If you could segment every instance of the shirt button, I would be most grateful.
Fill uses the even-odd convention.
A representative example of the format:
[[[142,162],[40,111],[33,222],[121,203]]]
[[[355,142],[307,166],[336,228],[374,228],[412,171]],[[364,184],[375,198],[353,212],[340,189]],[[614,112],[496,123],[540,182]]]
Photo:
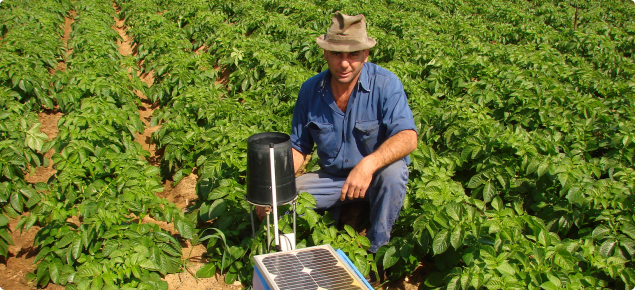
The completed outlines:
[[[348,162],[348,159],[345,159],[345,162]]]

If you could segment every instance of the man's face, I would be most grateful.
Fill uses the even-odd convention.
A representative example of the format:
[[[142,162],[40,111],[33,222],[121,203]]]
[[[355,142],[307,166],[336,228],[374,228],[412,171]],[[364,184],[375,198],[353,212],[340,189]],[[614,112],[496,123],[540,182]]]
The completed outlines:
[[[362,69],[363,65],[368,59],[369,49],[365,50],[352,52],[340,52],[324,50],[324,57],[327,62],[330,71],[332,75],[332,79],[342,84],[348,84],[354,81],[356,81],[359,74]]]

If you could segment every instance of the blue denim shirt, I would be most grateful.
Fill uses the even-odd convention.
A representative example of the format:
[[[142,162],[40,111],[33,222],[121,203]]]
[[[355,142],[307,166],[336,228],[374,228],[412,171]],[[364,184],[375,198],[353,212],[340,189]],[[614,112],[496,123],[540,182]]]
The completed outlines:
[[[324,71],[312,77],[302,84],[294,110],[291,137],[292,147],[304,154],[311,154],[315,143],[317,146],[317,153],[320,159],[319,164],[328,173],[340,176],[346,176],[355,165],[364,157],[375,151],[386,139],[403,130],[411,129],[416,131],[412,113],[407,103],[407,99],[401,83],[395,74],[375,64],[367,62],[360,73],[360,77],[349,99],[346,112],[342,112],[337,106],[334,99],[330,84],[331,75],[329,70]],[[405,157],[405,162],[409,164],[409,157]]]

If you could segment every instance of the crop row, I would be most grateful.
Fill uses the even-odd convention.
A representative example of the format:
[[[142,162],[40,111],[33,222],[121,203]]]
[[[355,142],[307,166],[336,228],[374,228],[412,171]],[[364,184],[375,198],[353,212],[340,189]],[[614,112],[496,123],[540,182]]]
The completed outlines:
[[[60,12],[64,9],[62,3],[47,3],[36,9],[31,8],[32,1],[6,3],[11,9],[0,9],[2,46],[0,46],[0,53],[3,57],[0,61],[0,105],[3,109],[0,116],[0,257],[6,258],[8,253],[8,245],[13,243],[9,231],[9,218],[18,218],[19,214],[35,206],[40,200],[40,196],[31,185],[24,180],[25,172],[33,172],[37,166],[46,165],[47,161],[40,152],[45,152],[49,144],[45,145],[48,137],[40,131],[40,125],[37,114],[41,106],[52,108],[53,102],[49,96],[51,76],[48,72],[56,68],[61,55],[62,42],[57,30],[64,20]]]
[[[25,144],[29,145],[15,148],[47,151],[52,147],[56,152],[52,157],[57,173],[46,183],[37,183],[34,188],[19,189],[13,176],[3,176],[13,182],[3,182],[2,193],[11,193],[11,204],[4,209],[28,207],[30,212],[18,221],[18,228],[27,230],[35,224],[41,226],[34,243],[38,250],[35,260],[38,264],[35,273],[30,275],[40,287],[52,282],[71,289],[104,288],[123,288],[167,289],[167,284],[160,275],[182,271],[181,248],[177,239],[154,223],[145,221],[147,217],[172,223],[183,238],[192,238],[193,225],[175,205],[155,196],[155,192],[163,190],[158,168],[151,166],[145,159],[148,155],[135,140],[135,133],[145,130],[137,111],[139,100],[133,92],[141,83],[138,79],[129,77],[126,67],[133,67],[134,62],[121,56],[116,46],[117,34],[112,28],[115,14],[111,3],[96,1],[78,1],[70,3],[54,2],[59,15],[54,15],[57,22],[49,29],[58,41],[48,47],[40,43],[26,43],[22,38],[14,41],[20,45],[27,46],[32,50],[62,48],[60,29],[65,17],[75,17],[68,46],[72,53],[56,60],[65,61],[66,69],[62,71],[43,71],[41,80],[32,82],[48,84],[51,89],[46,94],[46,98],[37,98],[44,107],[51,107],[55,103],[64,114],[58,123],[59,135],[43,147],[41,143],[47,136],[36,135],[39,124],[28,130]],[[19,107],[29,104],[29,91],[19,87],[7,87],[5,95],[16,99],[3,101],[3,105],[20,114]],[[52,16],[46,13],[51,3],[46,4],[28,3],[24,6],[32,12],[41,10],[42,23],[49,23]],[[48,55],[32,55],[34,65],[40,61],[55,67],[58,62],[52,62]],[[15,161],[13,165],[23,165],[15,170],[8,168],[6,172],[23,172],[25,165]],[[27,126],[27,120],[38,120],[32,115],[26,115],[21,126]],[[7,131],[17,131],[6,122]],[[15,6],[3,12],[19,11]],[[7,36],[14,31],[9,28]],[[7,113],[4,118],[14,116]]]

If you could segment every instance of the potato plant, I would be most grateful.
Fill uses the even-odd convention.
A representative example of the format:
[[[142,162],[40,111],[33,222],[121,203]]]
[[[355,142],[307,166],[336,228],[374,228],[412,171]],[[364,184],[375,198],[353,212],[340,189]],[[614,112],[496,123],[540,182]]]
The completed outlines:
[[[71,288],[163,288],[160,276],[181,270],[177,240],[153,225],[138,223],[145,216],[174,223],[182,238],[206,244],[208,263],[196,273],[199,278],[223,273],[227,283],[251,284],[252,257],[266,250],[264,225],[258,223],[256,238],[252,238],[245,193],[246,139],[255,133],[271,131],[288,132],[295,99],[303,81],[326,68],[315,38],[325,32],[333,12],[367,15],[369,35],[378,40],[369,60],[396,72],[404,86],[418,127],[419,147],[411,154],[410,181],[404,206],[389,243],[372,256],[366,253],[368,242],[349,227],[336,228],[328,213],[322,216],[312,210],[313,199],[301,193],[298,204],[299,247],[328,243],[344,250],[364,275],[379,264],[390,270],[389,280],[397,280],[424,265],[422,289],[598,289],[632,289],[635,285],[634,115],[635,83],[633,7],[630,1],[418,1],[205,1],[117,0],[118,16],[110,4],[97,1],[50,1],[34,13],[47,36],[21,38],[41,31],[30,28],[26,10],[38,6],[34,1],[6,1],[0,6],[3,50],[0,94],[8,113],[2,114],[2,158],[1,206],[11,214],[28,209],[30,214],[19,223],[23,228],[41,224],[39,264],[34,276],[41,287],[51,281]],[[132,140],[143,127],[136,112],[138,101],[133,90],[141,90],[157,108],[151,124],[162,126],[151,138],[162,151],[160,168],[152,167],[141,157],[148,155]],[[196,204],[185,214],[154,195],[165,178],[177,183],[192,172],[198,175]],[[36,167],[43,160],[39,151],[54,147],[57,175],[46,184],[28,185],[20,179],[28,164]],[[64,114],[57,139],[47,144],[30,112],[57,105]],[[137,54],[125,57],[117,53],[113,17],[124,19]],[[59,25],[70,9],[77,12],[69,47],[74,51],[67,59],[60,51]],[[127,69],[156,77],[151,88],[128,76]],[[46,74],[60,60],[68,61],[67,71]],[[289,232],[290,215],[282,215],[282,230]],[[0,246],[10,242],[0,228]],[[97,262],[107,263],[108,269],[95,266]],[[318,166],[314,157],[308,169]],[[7,226],[1,214],[0,227]]]

